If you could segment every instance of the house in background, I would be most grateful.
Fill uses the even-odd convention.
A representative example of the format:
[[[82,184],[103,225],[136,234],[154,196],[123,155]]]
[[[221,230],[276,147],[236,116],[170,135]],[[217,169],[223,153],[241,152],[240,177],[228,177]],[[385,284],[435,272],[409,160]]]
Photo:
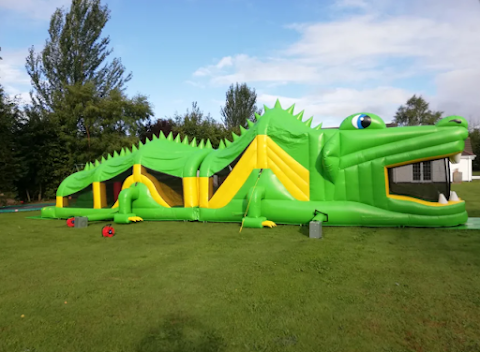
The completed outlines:
[[[453,174],[456,170],[462,174],[462,182],[469,182],[473,180],[472,175],[473,177],[472,168],[473,160],[477,157],[473,152],[470,137],[465,142],[465,147],[461,155],[460,163],[456,164],[450,163],[451,180],[453,180]]]

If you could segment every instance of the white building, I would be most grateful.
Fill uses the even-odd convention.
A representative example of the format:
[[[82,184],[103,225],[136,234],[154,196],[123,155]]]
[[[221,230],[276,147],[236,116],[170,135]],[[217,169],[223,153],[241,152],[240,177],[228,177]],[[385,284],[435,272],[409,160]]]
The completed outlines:
[[[451,180],[453,181],[453,173],[457,171],[461,173],[463,183],[464,182],[468,182],[472,181],[472,167],[473,161],[476,156],[473,152],[470,139],[469,137],[465,142],[465,148],[461,156],[460,163],[456,164],[450,163]]]

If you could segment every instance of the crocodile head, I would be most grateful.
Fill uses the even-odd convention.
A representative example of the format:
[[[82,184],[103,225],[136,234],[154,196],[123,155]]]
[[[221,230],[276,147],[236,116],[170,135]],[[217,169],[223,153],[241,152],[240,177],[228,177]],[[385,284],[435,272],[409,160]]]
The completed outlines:
[[[361,113],[347,117],[336,131],[331,133],[322,150],[322,158],[324,177],[337,186],[347,188],[346,196],[347,200],[354,200],[398,213],[417,214],[428,216],[449,215],[465,213],[464,202],[450,192],[450,175],[448,159],[454,163],[458,163],[468,134],[468,123],[463,117],[451,116],[443,118],[436,125],[387,128],[383,120],[374,114]],[[354,182],[348,186],[348,182]]]

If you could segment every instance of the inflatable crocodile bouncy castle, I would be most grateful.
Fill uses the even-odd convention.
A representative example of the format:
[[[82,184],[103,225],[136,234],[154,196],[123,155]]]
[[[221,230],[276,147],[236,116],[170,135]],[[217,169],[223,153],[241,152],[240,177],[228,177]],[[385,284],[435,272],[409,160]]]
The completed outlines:
[[[464,118],[457,116],[444,117],[436,125],[387,128],[383,120],[370,112],[348,116],[337,129],[317,127],[311,128],[312,118],[302,122],[303,111],[294,116],[293,107],[283,110],[278,101],[272,109],[265,107],[265,112],[238,135],[233,134],[233,141],[221,141],[218,149],[213,149],[209,140],[197,143],[195,139],[166,137],[161,133],[145,143],[109,156],[66,178],[58,188],[56,206],[42,208],[42,217],[65,219],[75,216],[86,216],[90,220],[113,220],[119,224],[145,220],[179,220],[217,222],[239,222],[245,227],[271,227],[277,224],[305,224],[314,219],[333,226],[396,226],[429,227],[455,226],[467,222],[465,204],[450,188],[450,162],[457,163],[468,134],[468,125]]]

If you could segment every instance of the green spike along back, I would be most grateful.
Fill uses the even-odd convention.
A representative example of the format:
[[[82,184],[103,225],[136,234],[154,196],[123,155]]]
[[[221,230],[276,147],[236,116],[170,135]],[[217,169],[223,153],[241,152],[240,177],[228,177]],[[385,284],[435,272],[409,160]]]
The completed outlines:
[[[294,104],[286,110],[287,112],[293,115],[295,104]]]
[[[293,116],[296,118],[296,119],[302,121],[304,113],[304,111],[302,111],[298,114]]]
[[[312,123],[313,119],[313,116],[309,118],[309,119],[304,122],[304,124],[308,127],[310,127]]]
[[[316,130],[321,130],[322,126],[323,123],[321,123],[314,128]]]
[[[194,137],[191,142],[190,145],[193,147],[197,147],[196,137]]]

